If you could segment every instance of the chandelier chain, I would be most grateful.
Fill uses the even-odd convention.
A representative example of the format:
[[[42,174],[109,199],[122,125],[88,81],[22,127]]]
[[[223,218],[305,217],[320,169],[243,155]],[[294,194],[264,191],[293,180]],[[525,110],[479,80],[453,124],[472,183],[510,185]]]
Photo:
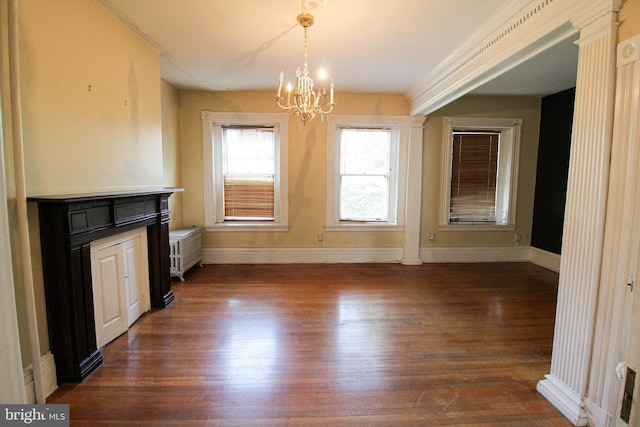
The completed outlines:
[[[304,70],[306,71],[308,68],[307,64],[308,58],[308,38],[307,33],[308,27],[305,26],[304,29]]]

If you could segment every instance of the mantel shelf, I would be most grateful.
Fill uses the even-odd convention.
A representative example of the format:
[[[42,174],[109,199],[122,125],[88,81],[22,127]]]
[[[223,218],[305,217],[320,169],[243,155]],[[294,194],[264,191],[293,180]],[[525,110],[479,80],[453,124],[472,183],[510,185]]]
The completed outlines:
[[[151,189],[129,190],[113,191],[69,194],[33,196],[28,197],[28,201],[40,203],[59,202],[73,203],[77,201],[103,199],[113,199],[124,198],[148,195],[154,195],[169,194],[185,191],[181,188],[161,188],[157,189]]]

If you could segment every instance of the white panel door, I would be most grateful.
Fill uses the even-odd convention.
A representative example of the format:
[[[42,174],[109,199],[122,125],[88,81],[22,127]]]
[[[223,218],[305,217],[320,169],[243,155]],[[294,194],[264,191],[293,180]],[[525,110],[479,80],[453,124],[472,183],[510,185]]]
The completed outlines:
[[[124,280],[125,280],[127,316],[128,319],[127,326],[131,326],[142,314],[145,310],[142,293],[141,285],[142,279],[140,275],[139,267],[141,264],[141,247],[140,238],[137,237],[122,243],[122,247],[125,270],[124,271]]]
[[[96,326],[96,335],[98,349],[125,332],[128,328],[126,305],[125,285],[123,281],[124,273],[124,266],[118,244],[98,250],[92,253],[91,262],[94,299],[94,310]]]

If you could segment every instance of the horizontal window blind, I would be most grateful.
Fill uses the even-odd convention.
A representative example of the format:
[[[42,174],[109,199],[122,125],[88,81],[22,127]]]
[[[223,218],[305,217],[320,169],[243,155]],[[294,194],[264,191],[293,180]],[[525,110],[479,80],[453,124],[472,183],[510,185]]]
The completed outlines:
[[[450,206],[450,223],[465,223],[470,222],[491,223],[495,222],[496,190],[496,185],[498,162],[499,138],[500,134],[493,132],[453,132],[453,139]]]
[[[275,127],[241,126],[222,126],[223,155],[224,215],[225,220],[275,220]]]
[[[274,186],[273,175],[264,180],[257,180],[249,178],[229,177],[224,177],[224,193],[225,197],[224,210],[225,217],[238,219],[242,218],[263,219],[273,219],[274,211]]]

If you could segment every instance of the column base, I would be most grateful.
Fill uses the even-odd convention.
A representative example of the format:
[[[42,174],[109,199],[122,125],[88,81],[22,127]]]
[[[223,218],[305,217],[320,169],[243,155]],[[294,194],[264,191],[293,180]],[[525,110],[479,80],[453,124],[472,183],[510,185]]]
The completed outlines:
[[[587,418],[583,403],[580,397],[564,383],[552,374],[546,374],[544,380],[539,381],[537,387],[537,391],[543,395],[548,400],[567,418],[576,426],[587,426]]]
[[[413,265],[421,265],[423,264],[422,260],[418,257],[414,258],[407,258],[403,257],[401,260],[401,264],[406,266]]]

